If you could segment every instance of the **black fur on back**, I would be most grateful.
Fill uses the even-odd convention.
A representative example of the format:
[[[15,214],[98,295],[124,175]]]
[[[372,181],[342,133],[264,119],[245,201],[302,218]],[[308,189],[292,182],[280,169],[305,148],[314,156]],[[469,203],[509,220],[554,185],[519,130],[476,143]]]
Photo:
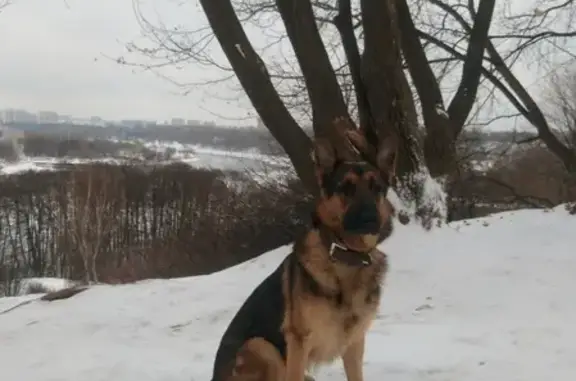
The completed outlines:
[[[258,285],[246,300],[235,315],[224,333],[217,351],[213,369],[212,381],[221,381],[222,375],[216,373],[228,368],[230,364],[234,362],[237,353],[243,344],[252,338],[261,337],[275,346],[284,359],[286,355],[286,342],[281,330],[285,310],[282,283],[284,261],[279,267]]]

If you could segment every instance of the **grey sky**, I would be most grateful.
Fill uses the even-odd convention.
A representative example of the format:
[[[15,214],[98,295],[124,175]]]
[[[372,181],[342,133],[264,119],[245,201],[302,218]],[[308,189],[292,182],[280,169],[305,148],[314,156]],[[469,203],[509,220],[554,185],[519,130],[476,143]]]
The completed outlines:
[[[254,113],[244,94],[230,90],[230,84],[207,88],[198,88],[183,97],[174,85],[152,74],[119,65],[103,56],[118,57],[125,52],[125,43],[139,37],[141,33],[132,6],[132,0],[14,0],[13,4],[0,13],[0,108],[23,108],[31,111],[51,110],[80,117],[96,115],[109,119],[134,118],[168,119],[178,117],[232,124],[254,124]],[[161,19],[170,25],[185,24],[189,29],[205,25],[205,18],[196,0],[142,0],[148,8],[145,13],[152,17],[157,11]],[[178,72],[178,80],[194,81],[221,76],[220,71],[187,65],[184,70]],[[525,65],[518,65],[514,70],[533,89],[540,74],[526,69]],[[513,0],[528,10],[533,9],[535,0],[524,1]],[[256,46],[262,46],[261,34],[249,33]],[[264,58],[268,60],[281,59],[284,52],[280,51]],[[220,63],[227,63],[220,52]],[[242,120],[231,120],[227,118],[237,118]]]
[[[210,99],[204,90],[195,91],[185,97],[179,94],[173,85],[150,73],[139,72],[134,74],[132,68],[123,67],[102,56],[118,57],[124,50],[123,43],[139,36],[140,30],[134,15],[131,0],[16,0],[0,14],[0,108],[23,108],[31,111],[47,109],[81,117],[97,115],[107,118],[144,118],[165,119],[176,117],[203,120],[219,120],[213,113],[229,108],[228,116],[245,116],[247,112],[240,112],[239,108],[225,102]],[[200,9],[190,8],[189,21],[201,15]],[[187,77],[195,77],[195,69],[189,68]],[[204,76],[204,72],[196,70],[198,76]]]

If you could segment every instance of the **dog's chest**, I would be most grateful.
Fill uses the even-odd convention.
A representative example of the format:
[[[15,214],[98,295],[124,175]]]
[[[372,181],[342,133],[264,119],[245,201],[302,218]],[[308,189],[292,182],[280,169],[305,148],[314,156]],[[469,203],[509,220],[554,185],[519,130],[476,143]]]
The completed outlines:
[[[311,345],[310,362],[315,363],[329,362],[341,355],[350,343],[362,337],[368,329],[376,314],[379,306],[380,292],[380,277],[373,274],[358,274],[354,276],[335,277],[334,288],[335,293],[333,298],[316,298],[306,310],[309,315],[306,320],[311,324],[309,328]]]

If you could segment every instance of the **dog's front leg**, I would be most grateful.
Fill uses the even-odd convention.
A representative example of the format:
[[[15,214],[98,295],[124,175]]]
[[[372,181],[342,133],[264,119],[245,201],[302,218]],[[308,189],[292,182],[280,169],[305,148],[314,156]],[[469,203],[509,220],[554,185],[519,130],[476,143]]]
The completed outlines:
[[[286,377],[285,381],[305,381],[305,375],[309,352],[309,346],[306,337],[301,336],[291,333],[286,335],[287,352],[286,367]]]
[[[365,343],[365,337],[363,336],[357,340],[349,345],[342,356],[343,363],[345,371],[347,377],[347,381],[363,381],[363,362]]]

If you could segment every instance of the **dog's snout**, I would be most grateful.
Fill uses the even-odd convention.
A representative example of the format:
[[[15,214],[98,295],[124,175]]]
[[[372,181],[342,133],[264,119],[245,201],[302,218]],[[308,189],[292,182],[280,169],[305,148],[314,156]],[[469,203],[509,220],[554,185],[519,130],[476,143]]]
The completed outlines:
[[[380,217],[376,203],[372,201],[361,201],[351,205],[344,216],[343,225],[344,230],[348,232],[366,234],[378,232],[380,228]]]

